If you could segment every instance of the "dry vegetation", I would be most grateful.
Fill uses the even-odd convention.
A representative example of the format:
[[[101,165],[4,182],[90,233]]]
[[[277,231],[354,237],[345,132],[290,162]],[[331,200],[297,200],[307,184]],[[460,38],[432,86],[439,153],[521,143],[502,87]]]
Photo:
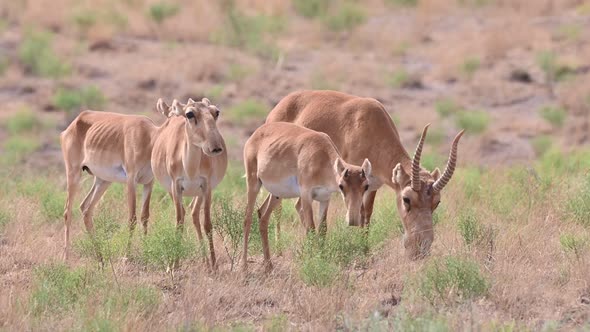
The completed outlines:
[[[162,0],[35,0],[0,2],[0,330],[305,330],[474,330],[497,331],[590,329],[590,153],[585,146],[590,140],[590,2],[581,0],[270,0]],[[327,238],[305,237],[290,201],[284,203],[281,216],[275,216],[271,228],[281,221],[281,237],[272,239],[274,272],[264,275],[257,226],[253,226],[251,271],[246,275],[235,270],[240,253],[245,192],[241,157],[242,144],[277,101],[291,91],[305,88],[334,89],[379,99],[391,113],[406,146],[413,147],[421,128],[429,121],[433,124],[423,162],[427,168],[443,165],[451,136],[460,126],[468,131],[460,147],[460,168],[446,190],[435,217],[435,239],[432,256],[420,262],[407,261],[401,249],[401,230],[391,190],[385,188],[378,194],[375,217],[368,234],[343,226],[340,202],[332,207]],[[220,124],[233,162],[214,199],[214,227],[220,267],[217,272],[208,271],[204,260],[206,248],[197,243],[192,226],[180,238],[174,230],[172,201],[159,186],[155,190],[148,236],[134,233],[129,249],[123,186],[113,185],[97,209],[97,243],[91,243],[80,220],[74,224],[75,258],[66,264],[61,262],[65,181],[57,135],[84,108],[147,115],[161,122],[153,110],[157,97],[186,99],[206,96],[224,110]],[[97,249],[105,259],[102,265],[97,259]],[[179,269],[169,269],[177,259]]]

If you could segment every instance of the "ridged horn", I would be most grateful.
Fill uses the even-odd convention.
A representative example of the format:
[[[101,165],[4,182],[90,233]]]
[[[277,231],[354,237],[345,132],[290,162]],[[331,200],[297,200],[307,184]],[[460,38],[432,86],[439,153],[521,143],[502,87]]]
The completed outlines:
[[[464,129],[458,133],[453,141],[449,158],[447,165],[441,177],[433,184],[433,188],[434,192],[439,192],[445,187],[452,177],[456,166],[457,160],[457,150],[458,144],[460,139],[464,133]]]
[[[411,186],[414,191],[418,192],[421,190],[420,171],[421,170],[420,165],[421,154],[427,131],[430,124],[427,124],[424,128],[415,152],[412,162],[412,171]]]

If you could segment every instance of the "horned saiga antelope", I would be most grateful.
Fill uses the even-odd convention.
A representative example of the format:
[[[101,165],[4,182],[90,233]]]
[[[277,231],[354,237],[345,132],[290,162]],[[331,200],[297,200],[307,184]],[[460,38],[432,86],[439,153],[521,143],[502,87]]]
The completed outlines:
[[[155,177],[170,194],[175,205],[177,226],[182,229],[185,213],[182,200],[183,196],[195,197],[191,203],[193,223],[196,229],[198,239],[202,242],[202,236],[199,215],[201,207],[204,202],[204,228],[208,239],[212,266],[215,267],[215,256],[210,212],[211,208],[212,191],[222,180],[226,172],[228,160],[225,143],[217,127],[216,123],[221,111],[207,99],[203,98],[199,103],[191,100],[185,105],[175,100],[170,106],[166,105],[162,99],[158,100],[157,109],[170,119],[163,125],[159,135],[154,143],[151,164]]]
[[[255,131],[245,144],[244,151],[244,160],[247,182],[247,204],[244,227],[243,269],[247,268],[247,258],[248,240],[256,198],[262,186],[268,190],[272,196],[265,202],[264,211],[261,216],[259,227],[262,239],[265,266],[268,271],[271,267],[268,234],[268,225],[271,214],[282,198],[299,198],[297,210],[304,225],[308,231],[315,229],[312,206],[313,201],[319,201],[320,229],[325,226],[330,197],[332,193],[340,191],[343,196],[347,211],[346,217],[349,223],[359,223],[361,218],[361,209],[363,194],[371,187],[372,171],[371,163],[366,158],[360,167],[344,162],[328,135],[289,123],[278,122],[263,125]]]
[[[414,157],[411,158],[402,145],[396,126],[381,103],[374,99],[354,96],[334,91],[303,91],[291,93],[281,100],[267,117],[266,123],[289,122],[328,134],[334,143],[344,160],[357,165],[367,158],[372,162],[373,168],[371,184],[363,199],[363,217],[359,225],[369,224],[377,189],[386,184],[396,192],[396,201],[404,229],[403,244],[410,258],[419,258],[428,253],[434,237],[432,219],[432,214],[440,202],[442,190],[452,177],[457,159],[457,146],[463,132],[459,133],[453,141],[450,156],[445,171],[441,174],[438,168],[431,172],[420,167],[420,156],[427,128],[423,132]]]
[[[80,206],[87,231],[93,234],[93,221],[92,216],[96,205],[112,182],[126,183],[129,227],[132,232],[136,223],[136,185],[143,184],[141,220],[146,233],[149,216],[149,205],[153,182],[153,176],[150,163],[153,144],[159,133],[159,128],[148,118],[144,116],[119,114],[106,112],[84,111],[77,116],[74,120],[60,135],[61,145],[65,165],[67,181],[67,197],[64,214],[65,226],[65,234],[64,259],[68,259],[73,204],[79,190],[82,172],[85,171],[94,176],[94,183]]]

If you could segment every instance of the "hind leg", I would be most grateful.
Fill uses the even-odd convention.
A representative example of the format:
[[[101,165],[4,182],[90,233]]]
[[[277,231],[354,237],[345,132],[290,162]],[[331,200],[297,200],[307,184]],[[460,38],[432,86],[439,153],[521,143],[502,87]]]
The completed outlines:
[[[144,233],[144,235],[147,234],[147,230],[149,218],[149,212],[151,196],[154,182],[153,179],[150,183],[146,184],[143,185],[142,200],[142,204],[141,219],[143,227]]]
[[[70,233],[72,218],[72,210],[75,198],[80,188],[81,170],[73,166],[66,165],[67,181],[67,196],[63,214],[64,218],[65,229],[64,234],[64,244],[63,259],[67,261],[69,254],[70,237]]]

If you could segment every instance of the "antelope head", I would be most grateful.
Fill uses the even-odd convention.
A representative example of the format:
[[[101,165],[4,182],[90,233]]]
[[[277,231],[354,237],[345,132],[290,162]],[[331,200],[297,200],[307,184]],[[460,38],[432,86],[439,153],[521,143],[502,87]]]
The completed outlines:
[[[412,161],[411,174],[407,174],[398,162],[393,170],[392,179],[396,193],[397,206],[404,229],[403,244],[407,254],[412,259],[419,259],[428,255],[434,238],[433,227],[433,213],[440,203],[442,190],[450,180],[454,172],[457,160],[457,149],[458,143],[464,131],[457,134],[453,141],[447,166],[441,176],[438,168],[431,172],[421,168],[420,163],[421,154],[425,138],[429,125],[428,124],[423,131]]]
[[[361,167],[345,163],[341,158],[337,158],[334,164],[334,173],[347,209],[347,213],[346,217],[347,221],[350,226],[361,226],[361,216],[363,197],[371,185],[370,181],[372,169],[371,162],[367,159],[365,159]]]
[[[209,100],[205,98],[198,102],[191,99],[188,100],[187,104],[183,104],[175,99],[170,107],[160,98],[157,103],[157,108],[164,116],[169,117],[175,116],[184,117],[187,138],[189,143],[202,149],[205,154],[209,156],[215,156],[221,154],[224,146],[222,137],[217,128],[216,122],[220,114],[220,110],[216,106],[211,104]]]

